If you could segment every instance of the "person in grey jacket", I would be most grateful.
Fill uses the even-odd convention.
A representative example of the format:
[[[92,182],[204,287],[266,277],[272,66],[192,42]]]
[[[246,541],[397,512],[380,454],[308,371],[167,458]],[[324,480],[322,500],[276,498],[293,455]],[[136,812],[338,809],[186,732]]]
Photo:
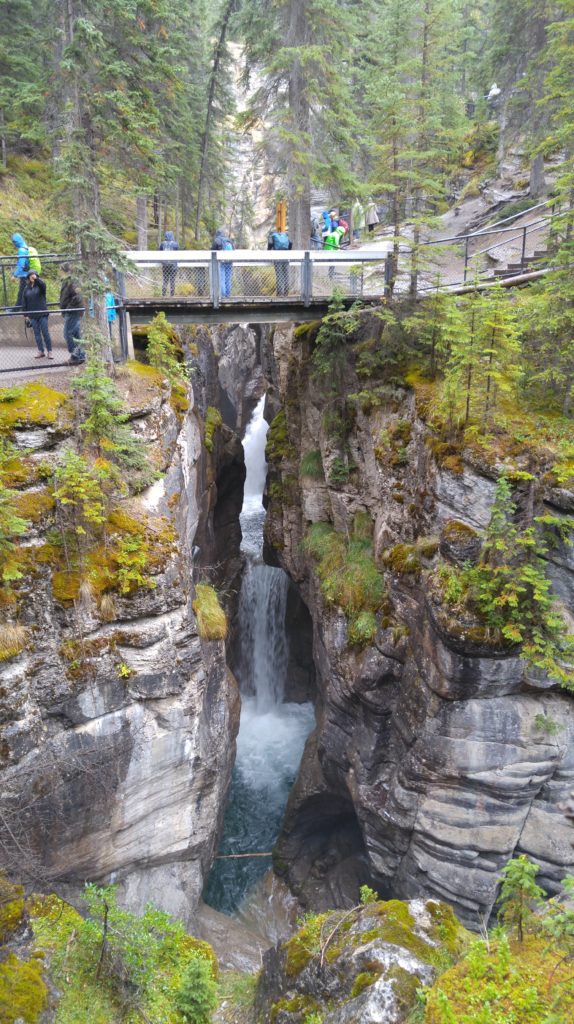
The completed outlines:
[[[31,270],[28,273],[22,295],[22,308],[26,316],[27,324],[32,326],[38,350],[37,358],[53,358],[52,351],[52,342],[49,331],[48,322],[48,310],[46,298],[46,284],[38,275],[36,271]]]
[[[80,344],[81,338],[81,321],[83,314],[83,301],[77,284],[71,276],[71,265],[66,262],[61,265],[61,272],[65,275],[62,281],[59,303],[64,321],[64,336],[70,356],[69,362],[72,366],[85,362],[85,353]]]

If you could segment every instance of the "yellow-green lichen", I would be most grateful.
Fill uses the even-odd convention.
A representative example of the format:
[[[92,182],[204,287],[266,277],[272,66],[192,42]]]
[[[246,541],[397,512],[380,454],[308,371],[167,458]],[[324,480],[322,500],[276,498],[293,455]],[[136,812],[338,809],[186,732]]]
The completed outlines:
[[[0,871],[0,943],[4,943],[10,934],[18,927],[22,920],[24,912],[24,888],[9,881],[4,872]]]
[[[204,443],[207,450],[211,453],[213,450],[215,431],[222,426],[223,421],[220,411],[213,406],[209,406],[206,413],[204,432]]]
[[[351,994],[351,999],[357,998],[365,989],[373,985],[379,978],[381,974],[382,968],[381,966],[378,971],[369,971],[362,972],[355,977]]]
[[[14,1024],[18,1020],[22,1020],[27,1024],[35,1024],[47,1004],[48,992],[42,976],[42,965],[36,958],[26,961],[20,960],[13,954],[9,954],[5,960],[0,963],[0,1019],[3,1024]]]
[[[64,405],[69,401],[67,395],[57,391],[39,382],[31,382],[24,385],[0,390],[0,430],[10,431],[16,428],[24,428],[36,426],[51,426],[55,424]]]

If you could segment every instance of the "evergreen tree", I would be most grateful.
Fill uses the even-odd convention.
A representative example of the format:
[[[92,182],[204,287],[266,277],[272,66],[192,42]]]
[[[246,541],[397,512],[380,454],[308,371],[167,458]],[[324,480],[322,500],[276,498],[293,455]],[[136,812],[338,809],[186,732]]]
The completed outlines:
[[[501,915],[505,924],[511,931],[516,931],[519,942],[523,941],[525,927],[532,914],[534,908],[541,903],[546,893],[534,882],[540,869],[538,865],[530,861],[526,855],[521,855],[507,863],[503,869],[503,877],[499,898],[501,906]]]
[[[348,154],[352,148],[357,125],[352,112],[347,79],[348,73],[343,62],[353,50],[353,27],[349,15],[350,5],[338,0],[244,0],[242,24],[249,70],[255,72],[261,83],[252,96],[251,119],[263,123],[266,150],[277,179],[281,183],[289,202],[289,232],[295,248],[308,247],[310,226],[310,191],[312,183],[336,187],[345,193],[351,190],[353,180],[349,173]]]

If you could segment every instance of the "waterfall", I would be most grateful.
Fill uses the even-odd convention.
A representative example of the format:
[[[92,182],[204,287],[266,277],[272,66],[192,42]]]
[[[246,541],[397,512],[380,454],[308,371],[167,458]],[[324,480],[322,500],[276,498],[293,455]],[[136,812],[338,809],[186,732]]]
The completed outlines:
[[[237,675],[242,697],[241,723],[237,743],[237,754],[220,853],[249,853],[270,851],[276,839],[289,793],[298,769],[306,738],[315,724],[312,704],[284,703],[289,651],[285,622],[289,581],[283,570],[264,565],[262,557],[265,510],[261,501],[266,475],[265,444],[268,427],[263,415],[264,401],[262,397],[255,410],[243,440],[247,474],[241,515],[242,547],[246,562],[239,602],[239,661]],[[271,867],[270,857],[236,860],[219,860],[211,873],[204,899],[217,909],[231,913],[262,874]]]

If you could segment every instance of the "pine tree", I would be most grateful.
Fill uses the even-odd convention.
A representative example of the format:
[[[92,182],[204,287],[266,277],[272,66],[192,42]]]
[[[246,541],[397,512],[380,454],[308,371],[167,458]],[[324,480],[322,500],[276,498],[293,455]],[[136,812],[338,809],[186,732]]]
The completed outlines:
[[[331,0],[244,0],[242,26],[249,68],[259,76],[261,83],[254,93],[251,105],[251,123],[260,122],[264,127],[264,144],[278,181],[282,183],[289,205],[289,232],[295,248],[303,248],[309,244],[311,182],[349,192],[353,182],[347,158],[356,134],[356,123],[350,102],[346,70],[342,60],[352,51],[353,31],[347,3]]]
[[[507,863],[503,869],[503,877],[499,898],[501,906],[501,915],[506,926],[511,930],[516,932],[519,941],[523,943],[525,927],[532,916],[533,909],[541,903],[546,894],[544,890],[536,884],[535,879],[540,869],[538,865],[530,861],[526,855],[521,855]]]

